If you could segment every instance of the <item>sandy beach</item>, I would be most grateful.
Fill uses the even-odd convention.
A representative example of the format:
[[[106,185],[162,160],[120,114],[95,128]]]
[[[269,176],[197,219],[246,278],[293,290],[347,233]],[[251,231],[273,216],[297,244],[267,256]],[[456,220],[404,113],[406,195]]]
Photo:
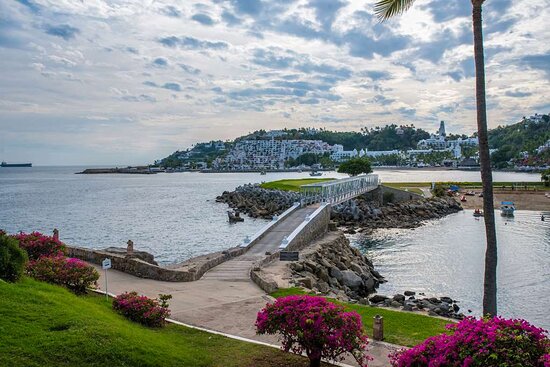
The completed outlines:
[[[550,211],[550,197],[544,196],[547,192],[550,196],[550,191],[522,191],[494,188],[494,204],[496,209],[499,209],[501,201],[513,201],[517,210],[549,211]],[[460,203],[464,209],[474,209],[483,207],[483,198],[478,196],[477,195],[481,192],[480,188],[472,191],[476,192],[476,196],[469,196],[465,196],[467,201]],[[465,192],[470,190],[464,190],[461,195]]]

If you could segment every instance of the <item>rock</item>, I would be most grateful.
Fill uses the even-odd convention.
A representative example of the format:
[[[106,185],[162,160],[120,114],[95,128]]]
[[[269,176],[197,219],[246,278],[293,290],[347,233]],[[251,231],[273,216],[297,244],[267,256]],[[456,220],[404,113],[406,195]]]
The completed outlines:
[[[403,305],[399,302],[395,301],[391,301],[390,305],[391,307],[398,308],[402,306]]]
[[[388,297],[381,295],[375,295],[371,297],[370,296],[369,301],[372,303],[379,303],[383,302],[388,299]]]
[[[335,267],[331,267],[330,270],[330,275],[335,278],[339,281],[342,281],[343,277],[342,273],[339,268]]]
[[[303,278],[297,279],[298,283],[305,287],[305,288],[312,289],[312,279],[308,277]]]
[[[413,291],[405,291],[404,294],[406,296],[414,296],[416,293]]]
[[[357,274],[350,270],[345,270],[343,271],[342,272],[342,280],[343,284],[353,289],[359,288],[363,283],[361,277],[357,275]]]
[[[316,288],[322,293],[325,294],[329,292],[330,291],[330,287],[329,286],[326,282],[322,281],[316,284]]]
[[[397,294],[393,296],[393,300],[398,302],[403,303],[405,300],[405,296],[400,294]]]
[[[449,304],[453,303],[453,300],[451,298],[447,297],[440,297],[440,300],[443,302],[445,302]]]

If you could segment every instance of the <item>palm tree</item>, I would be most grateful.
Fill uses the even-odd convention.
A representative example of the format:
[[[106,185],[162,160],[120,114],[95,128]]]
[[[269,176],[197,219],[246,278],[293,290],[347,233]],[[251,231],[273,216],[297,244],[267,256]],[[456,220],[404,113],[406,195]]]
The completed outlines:
[[[485,85],[485,73],[482,22],[482,6],[485,0],[471,0],[472,7],[476,85],[477,125],[478,129],[479,151],[483,189],[483,200],[485,227],[487,244],[485,258],[485,268],[483,302],[483,314],[493,316],[497,314],[497,287],[496,283],[497,257],[497,247],[495,223],[492,180],[492,174],[487,129]],[[375,5],[375,12],[382,21],[407,11],[413,4],[415,0],[379,0]]]

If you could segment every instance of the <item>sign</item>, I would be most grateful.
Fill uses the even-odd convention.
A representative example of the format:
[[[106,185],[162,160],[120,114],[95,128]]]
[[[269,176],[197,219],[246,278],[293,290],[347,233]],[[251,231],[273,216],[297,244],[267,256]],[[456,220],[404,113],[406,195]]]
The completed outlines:
[[[111,259],[107,258],[102,261],[102,269],[106,270],[111,268]]]
[[[279,260],[282,261],[298,261],[299,259],[299,252],[297,251],[281,251],[280,254]]]

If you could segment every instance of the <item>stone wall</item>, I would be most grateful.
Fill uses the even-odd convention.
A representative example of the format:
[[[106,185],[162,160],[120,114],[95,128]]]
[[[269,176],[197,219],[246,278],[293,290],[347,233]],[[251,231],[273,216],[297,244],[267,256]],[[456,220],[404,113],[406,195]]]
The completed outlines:
[[[378,188],[370,192],[363,194],[364,198],[379,205],[385,205],[384,200],[384,194],[388,193],[392,195],[393,198],[392,203],[398,203],[406,201],[422,199],[423,196],[415,193],[394,188],[382,185],[381,184]]]
[[[218,265],[234,257],[241,255],[246,252],[246,248],[232,248],[228,250],[207,255],[200,256],[189,260],[184,263],[177,265],[177,268],[170,268],[162,267],[148,263],[139,259],[102,251],[68,246],[68,256],[75,257],[96,264],[100,265],[105,258],[111,258],[112,268],[141,278],[145,278],[163,281],[180,282],[185,282],[194,281],[200,279],[205,272]]]
[[[305,227],[290,241],[286,248],[287,251],[298,251],[307,246],[312,242],[317,239],[323,236],[328,230],[328,225],[330,221],[331,211],[331,207],[332,206],[328,205],[323,208],[323,210],[319,213],[307,223]]]
[[[279,289],[278,284],[274,280],[267,276],[262,272],[261,268],[255,268],[251,270],[250,275],[251,280],[267,293],[271,293]]]

